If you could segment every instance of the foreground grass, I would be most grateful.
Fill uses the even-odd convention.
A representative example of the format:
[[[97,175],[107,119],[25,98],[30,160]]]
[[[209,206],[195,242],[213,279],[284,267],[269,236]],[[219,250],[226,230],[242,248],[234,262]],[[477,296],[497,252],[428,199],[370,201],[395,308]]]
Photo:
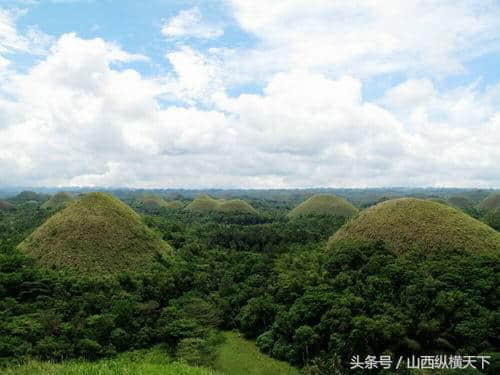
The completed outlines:
[[[244,339],[239,333],[233,332],[224,332],[225,341],[220,347],[216,363],[216,369],[221,372],[228,375],[298,375],[299,371],[286,363],[271,358],[261,353],[253,342]]]
[[[70,361],[62,363],[56,363],[32,361],[24,365],[6,368],[0,368],[0,373],[4,375],[31,375],[35,374],[54,375],[217,375],[217,373],[211,370],[203,368],[193,367],[177,362],[173,362],[163,350],[157,348],[149,350],[143,350],[124,353],[112,359],[101,360],[96,362]]]

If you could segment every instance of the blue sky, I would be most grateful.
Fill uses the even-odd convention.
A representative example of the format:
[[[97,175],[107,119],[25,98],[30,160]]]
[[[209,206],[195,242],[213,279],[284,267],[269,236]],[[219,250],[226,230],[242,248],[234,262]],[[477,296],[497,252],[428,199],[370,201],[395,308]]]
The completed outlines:
[[[0,185],[83,185],[157,187],[284,187],[443,186],[500,187],[499,149],[500,133],[500,1],[447,0],[367,1],[289,0],[271,3],[264,0],[177,1],[157,0],[142,1],[90,0],[5,0],[0,8],[0,171],[5,178]]]

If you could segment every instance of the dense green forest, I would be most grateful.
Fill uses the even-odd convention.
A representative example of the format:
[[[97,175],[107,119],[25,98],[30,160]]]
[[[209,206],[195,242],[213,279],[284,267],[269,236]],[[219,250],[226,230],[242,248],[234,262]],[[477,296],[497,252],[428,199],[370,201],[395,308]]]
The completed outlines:
[[[344,216],[310,213],[288,218],[287,213],[302,200],[294,196],[242,196],[256,211],[224,213],[218,210],[202,213],[184,209],[193,199],[189,196],[166,197],[183,203],[174,208],[164,205],[145,207],[136,193],[121,198],[141,215],[142,222],[157,236],[172,246],[173,255],[159,257],[150,268],[105,274],[80,273],[70,268],[42,266],[19,251],[17,245],[61,208],[40,208],[49,197],[24,195],[7,201],[14,206],[0,211],[0,365],[7,369],[14,365],[34,361],[105,360],[126,352],[158,347],[170,358],[195,366],[220,370],[220,349],[236,338],[227,331],[239,331],[246,338],[254,341],[261,354],[286,362],[306,374],[341,374],[361,371],[349,369],[352,356],[383,355],[399,356],[448,354],[491,356],[487,374],[500,374],[500,256],[498,252],[448,248],[433,252],[410,246],[403,254],[396,254],[385,241],[347,239],[326,245],[329,238],[350,219]],[[463,210],[464,214],[481,219],[498,230],[496,211],[485,211],[475,203]],[[391,192],[381,192],[372,201],[350,200],[361,210],[385,199]],[[107,251],[96,243],[95,253]],[[471,192],[469,199],[478,201]]]

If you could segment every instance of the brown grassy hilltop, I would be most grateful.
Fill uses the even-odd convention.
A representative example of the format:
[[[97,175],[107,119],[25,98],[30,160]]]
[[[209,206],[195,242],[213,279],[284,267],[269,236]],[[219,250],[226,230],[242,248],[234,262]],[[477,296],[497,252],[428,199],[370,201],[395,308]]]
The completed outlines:
[[[152,264],[158,255],[170,253],[171,249],[169,245],[157,237],[141,220],[140,216],[124,203],[110,195],[99,193],[91,193],[84,196],[79,200],[51,217],[33,233],[18,246],[19,250],[31,257],[38,263],[46,266],[69,267],[77,269],[85,273],[109,273],[121,271],[143,269]]]

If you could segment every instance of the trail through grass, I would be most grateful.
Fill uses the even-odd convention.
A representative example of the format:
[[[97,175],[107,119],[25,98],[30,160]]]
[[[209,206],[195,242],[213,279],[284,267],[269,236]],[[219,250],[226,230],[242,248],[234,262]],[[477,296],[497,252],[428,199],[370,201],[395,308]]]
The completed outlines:
[[[298,375],[299,371],[288,364],[284,362],[276,360],[267,356],[259,351],[254,342],[244,339],[241,334],[234,332],[225,332],[224,336],[226,340],[220,347],[216,363],[216,369],[226,375]]]

